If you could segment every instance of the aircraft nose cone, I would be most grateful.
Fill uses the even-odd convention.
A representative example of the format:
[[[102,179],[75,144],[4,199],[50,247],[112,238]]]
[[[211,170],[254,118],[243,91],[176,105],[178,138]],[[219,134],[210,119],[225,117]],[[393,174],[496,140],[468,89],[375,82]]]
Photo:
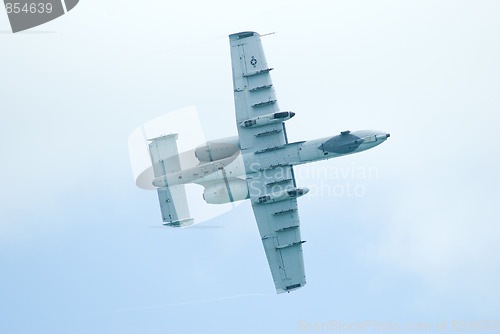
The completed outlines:
[[[290,118],[294,117],[295,115],[295,113],[294,112],[290,112]]]
[[[390,137],[390,133],[387,133],[386,136],[386,138],[389,138]]]

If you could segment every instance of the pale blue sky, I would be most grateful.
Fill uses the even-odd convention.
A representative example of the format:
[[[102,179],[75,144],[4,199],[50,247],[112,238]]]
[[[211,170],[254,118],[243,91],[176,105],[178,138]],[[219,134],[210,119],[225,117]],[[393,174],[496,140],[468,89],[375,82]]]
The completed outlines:
[[[151,2],[85,0],[64,17],[22,34],[0,33],[1,162],[0,221],[0,333],[298,333],[298,321],[316,322],[368,320],[387,321],[500,320],[498,217],[499,161],[497,143],[500,106],[500,46],[498,41],[500,5],[497,1],[279,1],[215,1]],[[332,183],[352,182],[366,187],[365,197],[320,197],[299,199],[308,285],[292,294],[276,295],[249,202],[205,224],[225,228],[169,230],[148,227],[161,224],[156,194],[135,187],[128,158],[127,137],[137,126],[166,112],[194,104],[198,108],[208,139],[235,135],[228,34],[245,30],[278,33],[263,40],[281,108],[298,113],[287,125],[290,140],[311,139],[335,134],[342,130],[379,129],[392,133],[387,143],[362,154],[324,162],[309,168],[376,167],[379,176],[368,180],[334,179]],[[5,12],[0,12],[0,32],[10,30]],[[296,180],[303,186],[318,184],[317,178]]]

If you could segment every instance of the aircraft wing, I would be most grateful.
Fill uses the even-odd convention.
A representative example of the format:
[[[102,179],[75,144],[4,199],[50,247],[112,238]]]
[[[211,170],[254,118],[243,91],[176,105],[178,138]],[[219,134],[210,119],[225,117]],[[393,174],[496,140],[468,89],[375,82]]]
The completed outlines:
[[[266,255],[271,271],[277,292],[280,293],[290,291],[305,285],[305,274],[302,250],[302,242],[300,232],[300,224],[296,198],[272,203],[262,204],[258,203],[258,198],[264,194],[268,194],[270,190],[267,184],[270,182],[278,182],[284,178],[292,178],[290,167],[270,170],[266,171],[266,174],[253,173],[248,176],[252,206],[262,240]]]
[[[157,189],[162,218],[166,226],[179,227],[185,227],[193,224],[194,220],[190,217],[186,194],[184,185],[174,184],[169,186],[167,177],[167,187],[161,187]],[[149,149],[155,178],[168,175],[181,169],[176,142],[177,134],[173,134],[150,139]]]
[[[266,61],[259,34],[251,31],[230,35],[231,54],[236,118],[242,155],[244,161],[252,206],[276,288],[278,293],[294,290],[306,284],[303,258],[296,198],[263,204],[259,202],[259,198],[281,190],[289,190],[296,187],[292,167],[284,164],[285,159],[286,131],[283,121],[255,127],[243,127],[238,124],[250,119],[273,113],[279,112],[279,108]]]

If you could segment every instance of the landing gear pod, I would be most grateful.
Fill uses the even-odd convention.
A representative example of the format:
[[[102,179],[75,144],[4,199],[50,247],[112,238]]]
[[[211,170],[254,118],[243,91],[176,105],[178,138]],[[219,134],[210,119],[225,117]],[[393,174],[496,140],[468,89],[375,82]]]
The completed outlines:
[[[262,196],[257,199],[257,203],[262,204],[272,203],[287,200],[300,197],[308,193],[310,189],[306,187],[301,187],[303,188],[293,188],[269,194],[269,195]]]
[[[242,127],[257,127],[270,124],[286,121],[295,116],[295,113],[286,111],[287,112],[279,112],[268,114],[258,117],[247,120],[238,124]]]

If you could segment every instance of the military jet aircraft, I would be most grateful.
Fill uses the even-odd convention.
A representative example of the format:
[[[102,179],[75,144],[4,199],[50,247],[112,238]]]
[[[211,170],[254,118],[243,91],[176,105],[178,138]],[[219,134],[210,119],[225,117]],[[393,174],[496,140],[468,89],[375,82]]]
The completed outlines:
[[[297,198],[308,193],[309,188],[297,186],[293,170],[293,166],[365,151],[384,142],[390,135],[384,132],[367,130],[361,131],[344,131],[336,135],[320,139],[288,143],[285,122],[295,116],[294,112],[279,110],[274,88],[263,50],[260,35],[255,32],[240,32],[229,36],[230,41],[236,120],[238,137],[210,141],[188,152],[178,152],[176,142],[179,134],[169,134],[148,140],[154,175],[153,185],[157,188],[164,225],[174,227],[186,227],[196,222],[190,216],[184,185],[190,183],[201,184],[204,188],[203,199],[210,204],[220,204],[250,199],[277,293],[289,292],[306,285],[302,248],[303,241],[300,236]],[[181,162],[189,154],[196,163],[181,169]]]

